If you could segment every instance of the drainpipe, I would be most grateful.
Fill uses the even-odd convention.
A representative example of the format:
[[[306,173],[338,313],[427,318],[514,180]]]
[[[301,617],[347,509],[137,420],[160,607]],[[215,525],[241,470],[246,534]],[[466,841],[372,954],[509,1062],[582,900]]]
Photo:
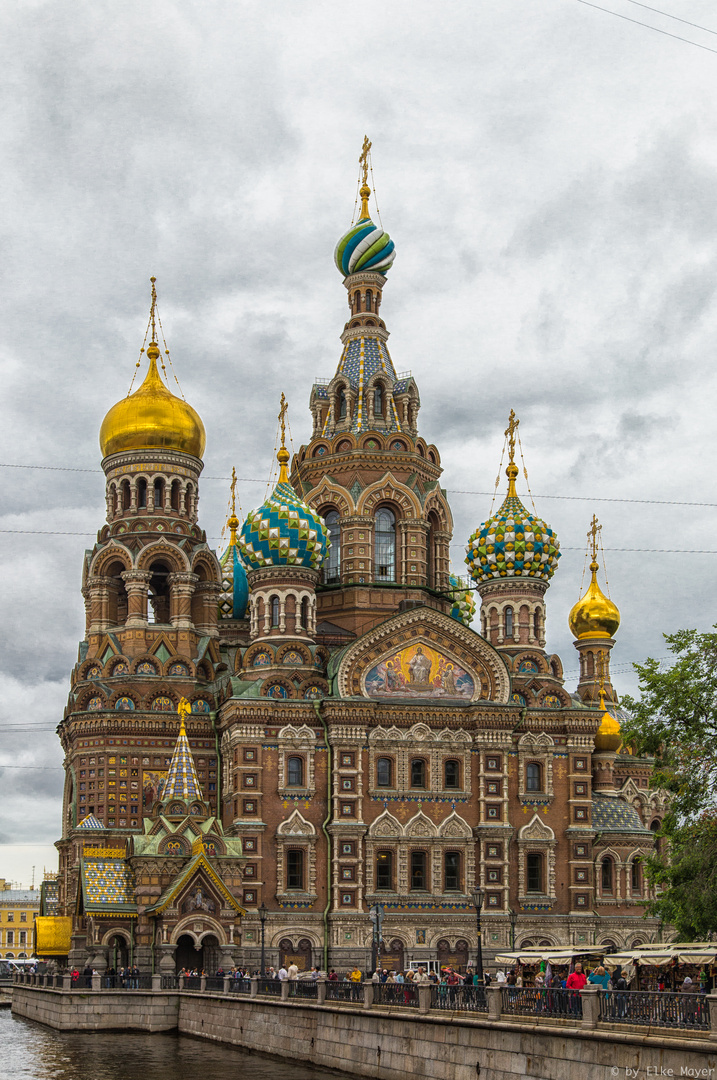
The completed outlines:
[[[210,719],[214,733],[216,760],[217,760],[217,818],[221,826],[222,823],[223,812],[222,801],[222,764],[220,756],[219,737],[216,726],[216,711],[210,711]]]
[[[332,748],[329,742],[327,724],[321,712],[322,700],[314,700],[312,703],[318,719],[323,728],[325,745],[327,749],[327,779],[328,783],[327,814],[322,824],[322,829],[327,841],[327,902],[323,912],[324,941],[323,948],[323,969],[328,972],[329,935],[328,926],[328,915],[332,901],[332,838],[328,831],[327,826],[331,818],[333,771],[333,757]]]

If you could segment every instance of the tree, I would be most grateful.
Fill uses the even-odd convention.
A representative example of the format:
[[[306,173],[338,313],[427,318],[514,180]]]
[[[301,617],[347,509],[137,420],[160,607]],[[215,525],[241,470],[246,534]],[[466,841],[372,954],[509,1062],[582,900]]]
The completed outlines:
[[[656,899],[650,903],[650,911],[675,927],[681,940],[703,939],[711,932],[717,931],[717,633],[699,633],[695,630],[682,630],[664,638],[675,661],[664,671],[660,662],[649,658],[644,665],[634,665],[639,677],[640,698],[623,697],[623,703],[631,718],[623,727],[623,743],[634,745],[636,753],[654,756],[653,784],[670,792],[670,805],[658,835],[666,838],[646,863],[648,880],[658,888]]]

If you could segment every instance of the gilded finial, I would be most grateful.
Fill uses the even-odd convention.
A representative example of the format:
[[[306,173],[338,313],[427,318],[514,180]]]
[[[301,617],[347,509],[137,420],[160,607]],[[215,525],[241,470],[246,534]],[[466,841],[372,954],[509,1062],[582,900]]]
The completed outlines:
[[[180,717],[180,735],[185,731],[185,722],[186,718],[191,712],[191,703],[184,697],[182,697],[179,702],[177,707],[177,711]]]
[[[606,665],[606,660],[605,653],[601,651],[598,653],[597,664],[599,683],[598,689],[600,700],[600,709],[605,712],[605,706],[604,701],[606,694],[605,687],[606,675],[605,671]]]
[[[157,352],[157,357],[159,354],[156,344],[156,307],[157,303],[156,280],[155,276],[150,278],[152,287],[151,294],[151,309],[150,314],[152,331],[150,348],[154,347]]]
[[[369,218],[368,200],[371,194],[371,190],[367,183],[369,167],[369,155],[372,144],[366,135],[365,135],[359,160],[359,164],[362,171],[362,184],[359,192],[362,201],[360,217],[361,220]]]
[[[235,466],[232,469],[232,478],[230,487],[231,491],[231,513],[227,523],[230,529],[230,546],[236,546],[237,540],[237,530],[239,527],[239,522],[236,513],[236,486],[237,480]]]
[[[280,403],[280,410],[278,416],[281,428],[281,447],[277,455],[277,459],[280,465],[279,483],[288,483],[289,479],[286,467],[290,456],[285,446],[286,415],[288,407],[284,393],[282,391]]]
[[[515,483],[519,471],[515,463],[515,453],[516,435],[520,420],[516,418],[514,410],[510,410],[508,426],[504,433],[508,441],[509,463],[506,470],[506,474],[509,480],[508,497],[517,497],[517,493]]]
[[[589,540],[591,559],[590,569],[594,576],[599,568],[597,560],[597,555],[599,542],[599,538],[602,528],[595,514],[593,514],[590,528],[587,534],[588,542]]]

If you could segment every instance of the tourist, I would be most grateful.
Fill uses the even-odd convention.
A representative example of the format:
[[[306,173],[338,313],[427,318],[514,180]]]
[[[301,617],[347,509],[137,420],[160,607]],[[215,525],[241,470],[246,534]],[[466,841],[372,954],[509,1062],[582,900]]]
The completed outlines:
[[[287,970],[287,976],[290,981],[294,981],[298,980],[299,975],[299,971],[298,967],[296,963],[292,962]]]
[[[582,968],[581,962],[575,963],[575,970],[567,977],[566,987],[570,992],[570,1009],[573,1014],[577,1015],[581,1012],[580,1001],[580,993],[586,984],[587,980]]]
[[[282,964],[278,972],[278,978],[281,982],[285,981],[289,978],[287,968]],[[273,968],[269,970],[271,973],[270,977],[274,977]]]
[[[589,984],[598,986],[603,990],[609,990],[610,976],[602,965],[597,967],[594,971],[589,974],[587,981]]]
[[[335,969],[330,969],[328,976],[328,980],[334,982],[338,982],[338,976]]]
[[[360,987],[362,979],[362,973],[359,968],[355,965],[349,976],[349,980],[351,984],[351,996],[352,1000],[357,1001],[360,999]]]

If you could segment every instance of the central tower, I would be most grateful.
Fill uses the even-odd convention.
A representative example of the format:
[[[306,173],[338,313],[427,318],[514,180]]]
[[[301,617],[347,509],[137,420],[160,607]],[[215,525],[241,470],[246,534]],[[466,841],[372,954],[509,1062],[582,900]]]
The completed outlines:
[[[394,241],[370,216],[368,179],[371,145],[366,137],[360,158],[360,217],[338,241],[334,257],[348,295],[349,317],[341,334],[342,350],[335,376],[314,382],[309,401],[313,419],[312,441],[293,458],[291,480],[298,493],[325,520],[331,544],[317,590],[318,638],[328,644],[353,639],[398,610],[423,604],[448,613],[451,608],[449,546],[452,533],[452,515],[439,481],[442,472],[438,450],[418,436],[419,392],[410,372],[396,373],[387,345],[389,334],[380,312],[385,284],[396,255]]]

